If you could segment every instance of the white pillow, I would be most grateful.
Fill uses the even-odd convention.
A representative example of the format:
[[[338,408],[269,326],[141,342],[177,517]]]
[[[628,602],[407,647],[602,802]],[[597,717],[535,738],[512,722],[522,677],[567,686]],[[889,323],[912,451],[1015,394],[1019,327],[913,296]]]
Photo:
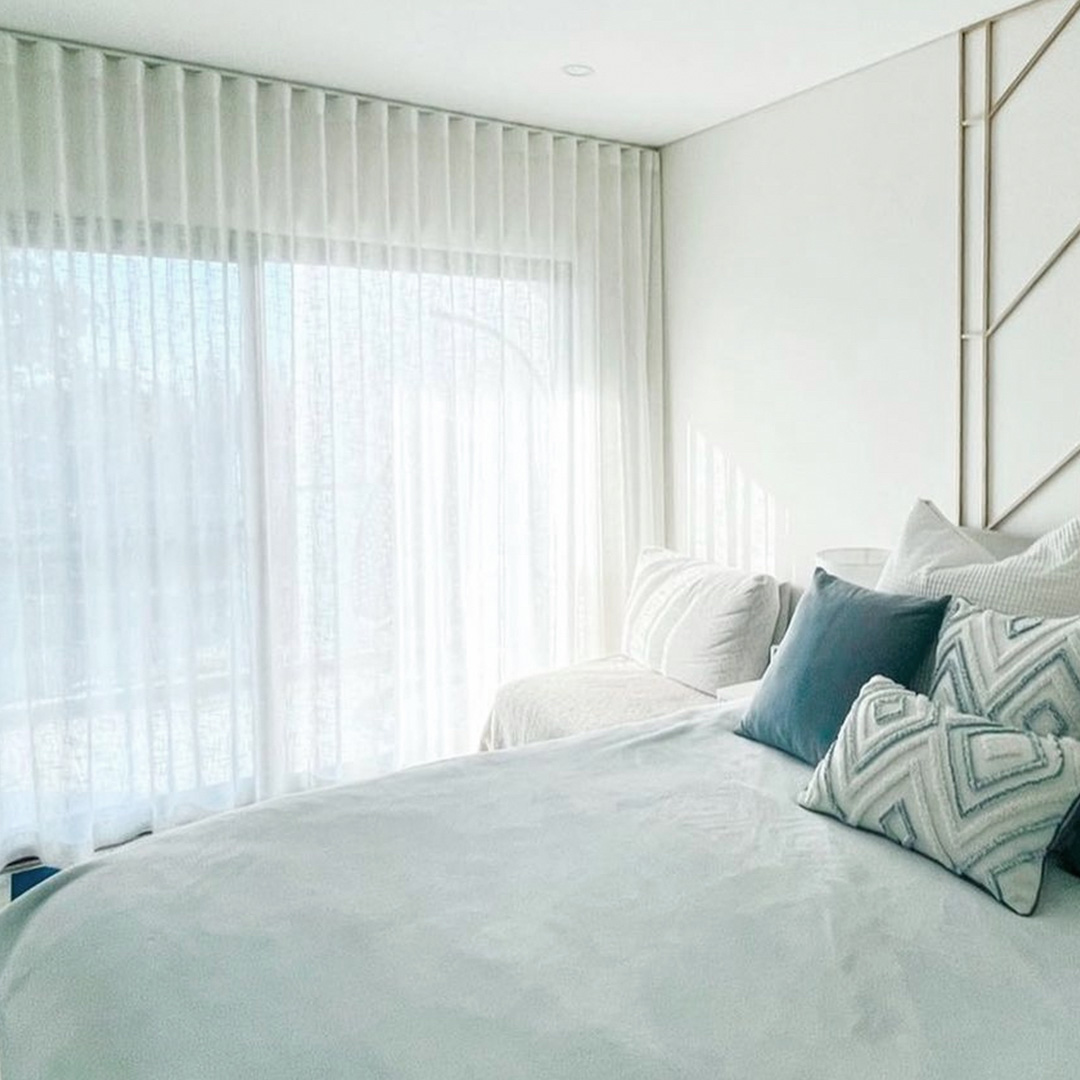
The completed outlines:
[[[710,695],[720,687],[760,678],[766,667],[780,608],[779,586],[772,576],[735,571],[658,548],[644,549],[637,565],[624,620],[623,651],[640,664]]]
[[[958,595],[978,606],[1013,615],[1054,617],[1080,614],[1080,519],[1074,518],[1011,557],[998,560],[975,539],[947,521],[932,503],[920,500],[913,508],[899,541],[886,564],[876,588],[882,591],[933,597]]]

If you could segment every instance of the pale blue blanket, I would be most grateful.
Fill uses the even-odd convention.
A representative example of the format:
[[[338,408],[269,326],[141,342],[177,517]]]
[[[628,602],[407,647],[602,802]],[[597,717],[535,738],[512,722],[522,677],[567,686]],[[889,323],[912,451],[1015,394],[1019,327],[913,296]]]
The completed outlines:
[[[0,1074],[4,1080],[295,1080],[309,1077],[402,1080],[641,1080],[751,1078],[1037,1078],[1074,1077],[1080,1053],[1080,881],[1051,870],[1037,915],[1025,920],[923,858],[799,808],[794,800],[810,771],[790,758],[730,734],[738,710],[711,708],[680,721],[662,720],[419,768],[371,782],[287,798],[141,841],[55,877],[0,913]]]

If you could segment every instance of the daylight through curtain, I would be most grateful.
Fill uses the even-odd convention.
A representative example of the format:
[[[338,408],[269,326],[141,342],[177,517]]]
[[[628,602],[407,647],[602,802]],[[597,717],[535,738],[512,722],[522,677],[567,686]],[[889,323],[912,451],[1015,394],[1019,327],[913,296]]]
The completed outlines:
[[[472,750],[500,680],[604,651],[612,642],[635,553],[659,536],[659,167],[656,153],[310,89],[0,35],[0,863],[28,854],[64,864],[102,845],[262,797]]]

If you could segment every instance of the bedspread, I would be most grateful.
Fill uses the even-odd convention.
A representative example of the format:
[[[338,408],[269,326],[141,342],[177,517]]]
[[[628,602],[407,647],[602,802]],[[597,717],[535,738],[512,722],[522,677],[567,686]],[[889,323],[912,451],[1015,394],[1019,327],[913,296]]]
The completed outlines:
[[[1072,1077],[1080,1054],[1080,881],[1052,869],[1036,916],[1024,920],[924,858],[795,805],[810,770],[790,758],[731,734],[742,706],[713,706],[695,713],[416,768],[376,780],[285,798],[152,837],[63,872],[0,912],[0,1072],[5,1080],[295,1080],[303,1077],[402,1080],[712,1080]]]

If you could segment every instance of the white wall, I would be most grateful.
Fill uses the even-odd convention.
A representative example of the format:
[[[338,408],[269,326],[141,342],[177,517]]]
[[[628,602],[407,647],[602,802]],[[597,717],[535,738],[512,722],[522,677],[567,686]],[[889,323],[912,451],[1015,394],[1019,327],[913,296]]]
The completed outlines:
[[[1080,243],[1073,243],[1027,294],[1024,286],[1045,267],[1080,222],[1080,21],[1071,0],[1044,0],[994,21],[992,83],[998,107],[992,123],[990,244],[983,243],[983,196],[987,165],[983,130],[986,36],[979,28],[967,34],[966,279],[965,329],[973,335],[966,347],[968,409],[965,416],[966,514],[970,520],[1004,520],[1005,529],[1034,535],[1080,512],[1080,459],[1055,473],[1053,481],[1028,493],[1080,445]],[[989,251],[989,323],[993,327],[984,369],[981,338],[986,247]],[[1052,33],[1053,44],[1031,69],[1024,65]],[[1027,74],[1006,99],[1003,95],[1021,71]],[[1055,29],[1062,19],[1069,19],[1059,34]]]
[[[666,147],[663,160],[668,396],[668,541],[680,549],[805,581],[816,549],[837,545],[891,545],[914,498],[927,496],[954,515],[957,495],[957,41],[949,38]]]

